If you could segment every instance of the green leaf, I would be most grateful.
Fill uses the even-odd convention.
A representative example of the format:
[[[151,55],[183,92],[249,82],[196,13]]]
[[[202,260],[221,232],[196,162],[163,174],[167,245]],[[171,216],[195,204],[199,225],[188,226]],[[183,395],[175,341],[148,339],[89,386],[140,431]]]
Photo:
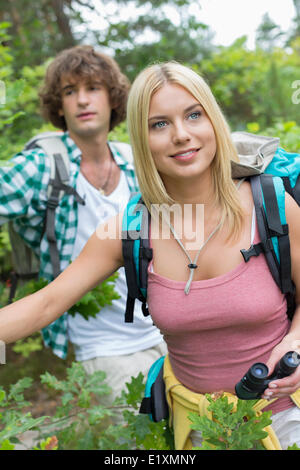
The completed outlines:
[[[6,393],[4,389],[2,388],[0,388],[0,403],[4,401],[6,398]]]
[[[191,428],[202,432],[203,442],[201,449],[230,450],[262,449],[263,447],[260,441],[267,436],[267,432],[263,429],[271,423],[270,416],[272,412],[264,412],[258,418],[253,409],[253,405],[255,401],[238,400],[236,410],[237,411],[233,411],[233,404],[228,402],[228,398],[224,396],[214,399],[209,395],[205,395],[210,403],[208,408],[212,413],[212,420],[205,416],[200,416],[194,413],[190,414],[189,417],[192,423]]]
[[[14,450],[15,446],[7,439],[6,439],[1,442],[1,439],[0,442],[0,450]]]
[[[24,399],[23,393],[25,389],[29,388],[32,384],[34,380],[28,377],[26,377],[19,380],[14,384],[10,386],[10,389],[8,397],[9,400],[14,400],[17,402],[23,401]]]
[[[299,448],[296,443],[294,444],[293,445],[288,447],[287,450],[300,450],[300,446]]]
[[[63,391],[64,390],[64,386],[62,382],[63,381],[60,381],[53,375],[46,371],[45,373],[40,376],[42,385],[43,384],[45,384],[50,388],[51,388],[55,390]]]
[[[88,416],[88,421],[91,426],[102,420],[104,417],[113,415],[113,412],[100,405],[97,405],[87,410]]]
[[[66,392],[61,398],[62,405],[64,406],[74,399],[74,394],[70,393],[71,392]]]
[[[139,405],[143,396],[144,391],[145,387],[144,381],[144,377],[142,373],[139,373],[137,377],[131,377],[131,382],[125,384],[128,391],[126,394],[126,403],[131,406],[137,409]]]

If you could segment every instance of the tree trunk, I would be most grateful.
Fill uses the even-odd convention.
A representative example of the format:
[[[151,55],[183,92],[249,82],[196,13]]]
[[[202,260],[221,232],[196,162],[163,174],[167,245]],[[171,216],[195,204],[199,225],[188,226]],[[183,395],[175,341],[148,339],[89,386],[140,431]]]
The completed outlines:
[[[71,47],[77,44],[76,43],[76,42],[71,29],[68,16],[64,13],[64,0],[51,0],[50,2],[51,4],[57,20],[57,24],[60,31],[64,39],[64,43],[65,47]]]

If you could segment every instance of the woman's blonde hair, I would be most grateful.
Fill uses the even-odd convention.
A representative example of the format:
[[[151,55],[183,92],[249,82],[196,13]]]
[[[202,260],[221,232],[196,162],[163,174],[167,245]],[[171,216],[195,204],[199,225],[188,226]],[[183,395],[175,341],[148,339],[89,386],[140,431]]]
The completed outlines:
[[[219,204],[222,210],[222,222],[227,221],[230,234],[237,235],[240,231],[243,219],[243,213],[236,188],[231,176],[231,165],[230,160],[238,161],[237,151],[232,141],[228,124],[209,87],[201,76],[191,69],[176,62],[169,62],[149,66],[138,75],[133,84],[129,95],[127,111],[128,127],[134,157],[136,172],[143,200],[150,211],[152,204],[167,204],[171,205],[177,202],[172,199],[166,191],[164,184],[156,168],[149,146],[149,135],[148,118],[150,102],[152,95],[167,83],[173,83],[181,86],[191,93],[202,106],[211,122],[215,132],[217,151],[212,163],[212,170],[215,199],[215,203]]]

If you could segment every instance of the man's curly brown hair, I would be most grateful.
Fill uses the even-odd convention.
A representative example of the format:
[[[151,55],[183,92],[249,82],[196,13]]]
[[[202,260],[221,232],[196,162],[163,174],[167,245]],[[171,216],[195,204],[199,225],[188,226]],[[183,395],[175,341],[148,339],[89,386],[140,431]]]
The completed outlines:
[[[59,112],[62,108],[62,98],[61,81],[62,77],[71,77],[76,80],[100,80],[107,89],[109,94],[110,103],[112,110],[111,114],[110,129],[111,130],[125,119],[126,115],[126,108],[128,93],[130,86],[129,81],[125,75],[121,72],[118,65],[115,60],[105,54],[95,51],[92,46],[83,45],[64,50],[57,55],[47,68],[44,84],[40,92],[41,108],[43,116],[47,121],[49,121],[56,127],[66,131],[67,127],[64,117],[59,115]]]

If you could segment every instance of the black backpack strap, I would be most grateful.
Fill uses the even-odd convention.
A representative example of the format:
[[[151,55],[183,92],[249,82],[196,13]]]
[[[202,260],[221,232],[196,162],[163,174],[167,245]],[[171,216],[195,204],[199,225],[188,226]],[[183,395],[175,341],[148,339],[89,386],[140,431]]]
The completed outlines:
[[[139,285],[143,292],[147,292],[148,278],[148,266],[153,257],[153,251],[150,246],[149,233],[150,222],[151,218],[148,210],[145,205],[145,210],[143,211],[140,243],[139,256]],[[142,305],[142,309],[144,316],[148,316],[149,312],[146,304],[146,300],[144,298]]]
[[[10,279],[11,283],[9,291],[8,304],[12,303],[16,293],[19,281],[24,281],[37,280],[38,278],[38,273],[32,273],[20,274],[14,271],[10,273]]]
[[[127,295],[127,299],[125,315],[125,322],[133,322],[133,316],[135,301],[136,298],[140,298],[141,293],[138,287],[137,276],[136,269],[134,261],[134,254],[133,252],[135,239],[130,238],[130,234],[128,233],[122,235],[122,249],[124,264],[127,287],[128,292]]]
[[[285,189],[295,200],[300,207],[300,172],[299,174],[295,185],[292,189],[290,178],[287,176],[282,178],[284,185]]]
[[[254,176],[250,179],[258,227],[261,243],[253,246],[245,253],[249,255],[247,261],[253,255],[257,255],[263,252],[266,258],[271,273],[277,285],[286,296],[288,309],[287,314],[291,319],[295,309],[295,287],[291,278],[291,265],[290,246],[288,229],[288,225],[281,223],[276,193],[272,175],[262,175]],[[278,241],[278,246],[280,259],[279,263],[273,246],[272,237],[276,237]],[[264,209],[263,200],[265,201],[265,207]]]
[[[61,191],[67,194],[72,194],[76,198],[77,202],[84,205],[85,201],[79,196],[75,189],[65,184],[69,177],[62,156],[58,153],[54,154],[55,168],[55,178],[50,180],[49,185],[51,189],[47,202],[46,218],[44,228],[49,245],[49,250],[53,274],[54,279],[61,273],[60,264],[60,259],[55,231],[55,213],[56,209],[59,204]]]
[[[150,415],[152,411],[151,402],[151,397],[143,397],[139,410],[139,413],[144,414],[148,414]]]
[[[263,196],[261,182],[261,175],[257,175],[250,178],[250,182],[251,186],[255,209],[256,217],[260,239],[260,243],[256,245],[251,246],[249,250],[241,250],[242,254],[247,262],[253,255],[257,256],[263,252],[265,256],[272,275],[277,285],[281,288],[281,284],[279,268],[279,264],[276,257],[270,235],[263,202]],[[275,202],[277,206],[276,195],[275,197]]]

